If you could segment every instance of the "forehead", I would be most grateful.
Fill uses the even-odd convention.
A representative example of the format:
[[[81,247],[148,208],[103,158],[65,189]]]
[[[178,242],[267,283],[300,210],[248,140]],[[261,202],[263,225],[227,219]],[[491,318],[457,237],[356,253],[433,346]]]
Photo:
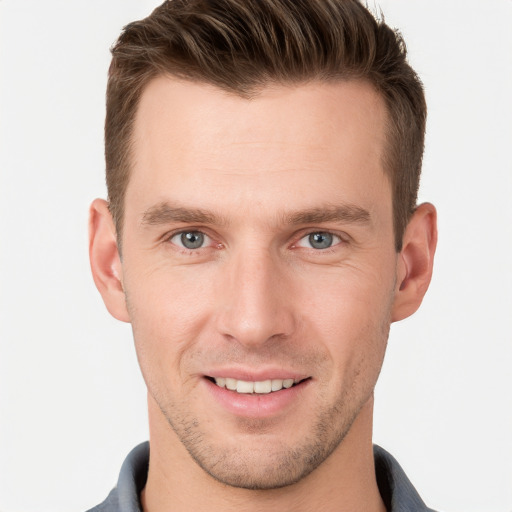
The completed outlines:
[[[295,86],[271,85],[257,92],[255,96],[248,99],[207,84],[184,81],[161,75],[149,82],[142,94],[136,116],[135,129],[135,141],[146,142],[147,135],[172,135],[182,142],[187,141],[187,147],[199,147],[214,142],[219,145],[262,142],[279,144],[290,140],[307,146],[333,150],[340,136],[353,135],[352,143],[363,142],[369,136],[378,144],[385,123],[386,109],[380,94],[368,82],[356,81],[313,82]],[[361,129],[367,133],[362,138]]]
[[[328,203],[361,201],[371,204],[372,197],[389,191],[389,185],[382,169],[385,134],[386,110],[381,96],[368,83],[352,81],[324,83],[317,82],[293,86],[271,86],[261,90],[253,99],[246,99],[205,84],[192,83],[162,76],[151,81],[142,94],[134,125],[132,173],[127,191],[126,208],[133,199],[145,211],[152,203],[175,199],[229,206],[248,202],[268,208],[300,202],[302,207],[317,207],[321,195]]]

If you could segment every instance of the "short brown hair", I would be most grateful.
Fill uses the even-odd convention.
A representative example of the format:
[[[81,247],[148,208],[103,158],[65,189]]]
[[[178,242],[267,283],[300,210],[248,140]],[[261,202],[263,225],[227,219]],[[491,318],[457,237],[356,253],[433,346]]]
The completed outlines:
[[[131,139],[135,115],[142,92],[149,81],[159,75],[167,74],[183,79],[211,84],[244,97],[252,97],[269,83],[298,84],[313,80],[364,80],[370,82],[385,100],[388,112],[387,143],[383,165],[392,185],[395,243],[397,251],[401,249],[403,233],[416,204],[424,142],[426,107],[422,84],[406,60],[406,48],[401,35],[373,16],[358,0],[167,0],[145,19],[127,25],[112,49],[113,57],[109,71],[105,131],[106,174],[109,203],[119,238],[122,230],[125,191],[129,180]]]

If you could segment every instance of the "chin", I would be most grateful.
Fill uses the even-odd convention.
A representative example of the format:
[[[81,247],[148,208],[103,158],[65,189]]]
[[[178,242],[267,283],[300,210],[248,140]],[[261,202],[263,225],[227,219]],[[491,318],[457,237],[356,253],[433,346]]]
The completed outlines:
[[[273,448],[271,457],[266,457],[262,461],[261,452],[255,453],[247,453],[243,450],[225,455],[213,464],[211,460],[196,460],[200,467],[213,478],[224,485],[251,490],[267,490],[281,488],[295,484],[312,472],[327,457],[323,454],[319,453],[311,457],[311,454],[306,452],[298,453],[292,450],[285,450],[277,451]],[[268,451],[268,447],[263,446],[260,450]]]
[[[197,464],[208,474],[223,485],[251,490],[266,490],[283,488],[298,483],[321,465],[336,449],[342,442],[352,425],[353,417],[348,421],[336,421],[331,417],[325,418],[306,434],[301,435],[297,431],[295,440],[285,434],[278,436],[260,431],[246,432],[241,439],[237,439],[227,447],[225,443],[208,442],[204,435],[193,434],[190,430],[183,436],[184,432],[176,432],[184,446]],[[338,429],[332,430],[333,424],[338,425]]]

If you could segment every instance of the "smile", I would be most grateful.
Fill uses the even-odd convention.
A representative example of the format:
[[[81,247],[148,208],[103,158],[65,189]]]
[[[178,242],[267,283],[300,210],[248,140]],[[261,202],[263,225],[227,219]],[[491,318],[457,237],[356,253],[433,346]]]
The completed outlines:
[[[288,389],[308,379],[269,379],[261,381],[250,381],[238,380],[233,378],[223,377],[215,377],[209,379],[218,386],[242,394],[267,394],[279,391],[283,389]]]

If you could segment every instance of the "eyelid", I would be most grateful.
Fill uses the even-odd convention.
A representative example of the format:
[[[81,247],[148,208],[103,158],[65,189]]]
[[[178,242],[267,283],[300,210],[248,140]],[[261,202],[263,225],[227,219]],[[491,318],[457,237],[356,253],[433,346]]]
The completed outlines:
[[[295,239],[296,241],[292,244],[292,248],[298,247],[307,249],[311,249],[317,252],[328,251],[333,249],[339,245],[344,243],[348,243],[348,236],[344,236],[340,233],[332,230],[326,229],[311,229],[301,232]],[[334,242],[333,241],[333,245],[325,249],[316,249],[312,247],[308,247],[300,244],[301,240],[302,241],[311,235],[318,233],[323,233],[331,235],[338,240]]]
[[[224,247],[223,242],[215,242],[215,238],[203,228],[190,227],[192,228],[180,228],[167,233],[162,236],[162,242],[169,242],[179,249],[188,252],[197,252],[201,249],[206,249],[213,246],[220,249]],[[302,247],[300,248],[311,249],[317,252],[327,251],[336,247],[341,244],[349,243],[349,236],[343,233],[328,229],[320,229],[309,229],[301,230],[294,238],[295,242],[292,242],[291,248]],[[322,250],[300,245],[300,242],[315,233],[324,233],[332,235],[336,239],[332,246]],[[205,238],[205,244],[197,249],[190,249],[176,242],[172,241],[172,239],[184,233],[190,233],[193,232],[201,233]]]
[[[211,235],[207,233],[205,229],[201,228],[191,227],[184,228],[179,228],[164,234],[161,239],[163,243],[169,243],[174,246],[177,250],[182,251],[189,253],[199,252],[202,249],[206,249],[210,247],[214,244],[214,239]],[[190,249],[182,245],[178,237],[177,241],[172,240],[177,237],[185,233],[201,233],[204,237],[204,244],[200,247],[196,249]],[[215,245],[220,246],[220,243]]]

